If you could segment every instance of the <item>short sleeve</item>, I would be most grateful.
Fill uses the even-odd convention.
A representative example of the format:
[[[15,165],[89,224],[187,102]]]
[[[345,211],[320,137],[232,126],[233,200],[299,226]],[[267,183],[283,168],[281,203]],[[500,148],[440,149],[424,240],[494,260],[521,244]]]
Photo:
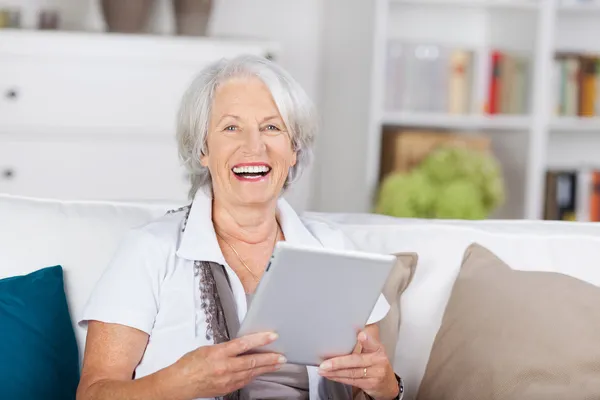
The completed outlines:
[[[386,316],[390,309],[390,306],[382,293],[378,299],[368,320],[367,325],[373,324],[378,322],[382,320]]]
[[[90,320],[119,324],[135,328],[150,335],[158,310],[158,299],[161,271],[161,266],[166,265],[166,258],[157,238],[146,232],[139,230],[131,230],[123,239],[109,264],[94,288],[81,316],[79,325],[85,328]]]

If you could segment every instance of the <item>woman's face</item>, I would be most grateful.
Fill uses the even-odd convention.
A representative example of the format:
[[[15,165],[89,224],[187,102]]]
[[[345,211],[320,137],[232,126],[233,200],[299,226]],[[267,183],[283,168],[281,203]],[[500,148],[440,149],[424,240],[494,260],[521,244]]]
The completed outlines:
[[[296,164],[296,154],[293,150],[290,136],[267,87],[258,78],[234,78],[219,86],[216,91],[209,123],[207,142],[207,154],[201,157],[201,164],[209,168],[212,178],[213,190],[215,198],[236,204],[247,205],[255,205],[270,202],[278,197],[288,175],[289,169]]]

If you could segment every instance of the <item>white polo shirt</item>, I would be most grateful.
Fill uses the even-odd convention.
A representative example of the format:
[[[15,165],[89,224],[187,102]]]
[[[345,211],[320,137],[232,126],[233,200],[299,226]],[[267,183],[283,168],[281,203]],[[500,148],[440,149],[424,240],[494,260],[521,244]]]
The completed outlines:
[[[200,303],[199,278],[194,273],[194,260],[215,262],[224,266],[229,277],[237,307],[238,317],[242,322],[247,310],[246,297],[242,283],[226,262],[218,244],[212,221],[212,200],[200,189],[193,202],[186,222],[187,209],[168,214],[144,226],[128,232],[93,291],[79,323],[84,326],[89,319],[125,325],[141,330],[151,336],[142,359],[136,370],[136,379],[151,374],[174,363],[185,354],[199,347],[214,344],[206,338],[206,319]],[[341,249],[351,247],[351,243],[340,230],[324,221],[300,218],[282,197],[278,202],[279,221],[286,241],[296,244]],[[308,367],[311,400],[331,398],[331,394],[324,392],[320,377],[314,367]],[[381,295],[367,323],[376,323],[388,313],[389,305]]]

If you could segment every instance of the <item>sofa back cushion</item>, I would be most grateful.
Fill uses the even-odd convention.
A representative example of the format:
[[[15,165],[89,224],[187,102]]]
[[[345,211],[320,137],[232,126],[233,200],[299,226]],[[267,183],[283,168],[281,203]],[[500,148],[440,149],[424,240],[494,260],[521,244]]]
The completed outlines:
[[[348,216],[332,215],[332,220],[336,221],[358,249],[385,253],[416,252],[419,258],[413,279],[403,294],[400,302],[402,319],[396,347],[394,366],[406,383],[406,399],[414,399],[425,372],[435,337],[441,325],[442,318],[465,251],[472,243],[477,242],[494,252],[513,268],[519,270],[560,272],[599,286],[600,282],[600,269],[598,265],[600,258],[600,225],[569,223],[516,221],[512,222],[456,222],[405,220],[394,220],[378,217],[372,218],[376,223],[369,224],[369,218],[362,216]]]
[[[143,206],[131,204],[98,202],[71,202],[33,199],[0,195],[0,278],[27,274],[50,265],[61,265],[64,271],[65,289],[73,322],[78,319],[93,287],[107,265],[123,235],[132,227],[141,225],[163,214],[169,209],[168,205],[151,205]],[[83,354],[85,339],[85,329],[74,325],[81,358]]]

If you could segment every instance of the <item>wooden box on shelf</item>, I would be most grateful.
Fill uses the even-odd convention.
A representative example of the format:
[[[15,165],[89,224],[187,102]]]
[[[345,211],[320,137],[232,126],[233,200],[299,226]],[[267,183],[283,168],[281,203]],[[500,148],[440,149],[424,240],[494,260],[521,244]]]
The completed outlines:
[[[383,133],[381,151],[381,158],[380,179],[392,172],[404,172],[408,171],[420,163],[431,151],[440,146],[448,146],[461,147],[486,152],[491,151],[491,139],[486,136],[478,134],[443,131],[413,130],[405,130],[394,128],[386,128]]]

